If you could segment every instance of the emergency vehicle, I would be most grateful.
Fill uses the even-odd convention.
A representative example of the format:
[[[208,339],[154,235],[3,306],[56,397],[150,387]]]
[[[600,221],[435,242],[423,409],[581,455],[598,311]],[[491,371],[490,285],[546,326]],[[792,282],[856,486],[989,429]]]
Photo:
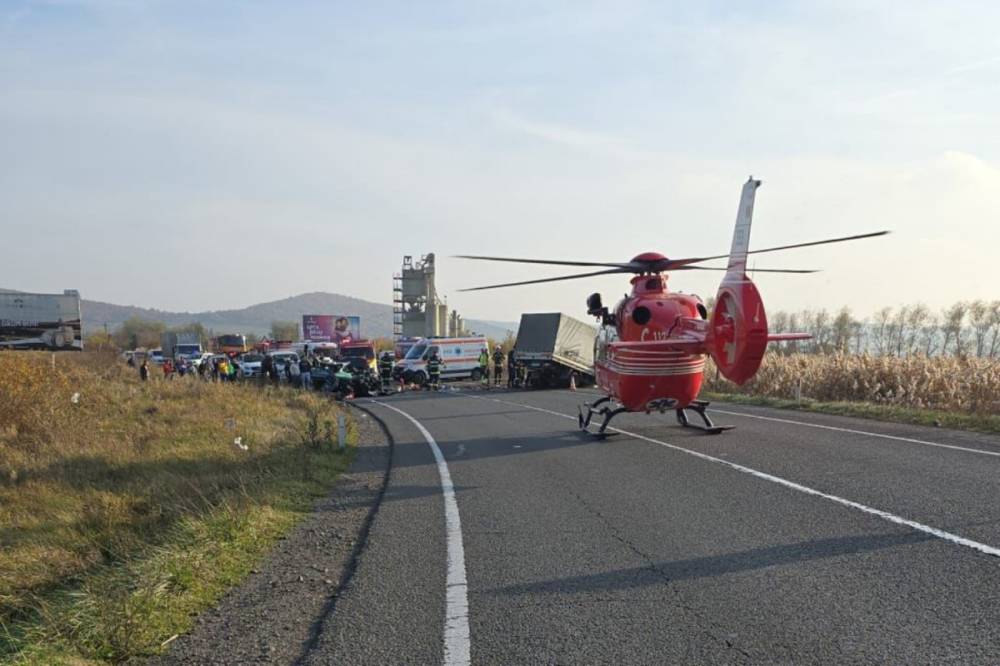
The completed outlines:
[[[441,373],[442,379],[471,379],[478,382],[482,377],[479,362],[480,351],[488,348],[488,340],[484,337],[471,337],[437,338],[420,338],[396,365],[393,376],[400,377],[407,383],[423,384],[428,380],[427,360],[433,352],[437,352],[443,365]]]

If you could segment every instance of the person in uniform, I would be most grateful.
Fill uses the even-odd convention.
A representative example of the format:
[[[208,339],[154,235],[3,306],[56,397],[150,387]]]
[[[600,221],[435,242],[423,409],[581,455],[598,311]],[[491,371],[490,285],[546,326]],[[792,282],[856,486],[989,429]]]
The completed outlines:
[[[429,378],[429,388],[436,391],[439,390],[440,375],[443,364],[437,352],[433,351],[427,362],[427,370]]]
[[[501,386],[504,366],[504,355],[500,345],[496,345],[493,355],[494,375],[494,386]]]
[[[378,363],[378,367],[381,384],[382,393],[389,393],[391,384],[393,367],[393,361],[388,351],[384,351],[381,356]]]
[[[478,361],[479,361],[480,378],[481,382],[484,386],[489,386],[489,363],[490,357],[488,349],[484,346],[480,353]]]

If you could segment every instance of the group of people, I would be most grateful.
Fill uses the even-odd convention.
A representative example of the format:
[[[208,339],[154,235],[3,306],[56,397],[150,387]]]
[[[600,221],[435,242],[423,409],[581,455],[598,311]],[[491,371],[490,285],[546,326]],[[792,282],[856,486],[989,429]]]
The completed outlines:
[[[283,366],[279,369],[279,365],[270,354],[265,355],[261,363],[261,377],[275,385],[279,384],[281,373],[283,373],[288,384],[292,386],[298,386],[306,390],[313,389],[312,369],[319,363],[319,359],[307,351],[296,362],[290,358],[284,362]]]
[[[234,355],[223,355],[205,359],[196,365],[186,358],[179,358],[176,362],[172,359],[166,358],[160,366],[164,378],[169,380],[177,376],[183,377],[189,374],[195,374],[205,381],[234,382],[242,378],[243,373],[239,363]],[[277,363],[271,355],[265,354],[261,362],[260,381],[268,381],[277,386],[283,374],[290,385],[296,385],[306,389],[312,389],[312,369],[319,360],[309,355],[305,355],[296,362],[290,360],[282,364]],[[151,371],[148,356],[142,360],[138,368],[141,381],[150,380]],[[129,366],[135,367],[136,362],[133,356],[126,361]]]
[[[259,376],[261,383],[279,384],[283,375],[289,385],[309,390],[313,388],[313,370],[320,362],[319,358],[307,351],[295,362],[292,357],[282,363],[269,354],[264,354],[261,363]],[[179,359],[176,363],[170,359],[165,359],[160,368],[166,379],[195,373],[205,381],[235,381],[243,377],[239,362],[233,355],[223,355],[206,359],[196,365],[185,359]],[[488,347],[482,347],[478,360],[480,381],[484,387],[503,385],[506,369],[506,384],[509,389],[523,384],[523,365],[517,362],[514,350],[505,355],[500,345],[496,345],[491,354]],[[383,393],[390,392],[394,378],[394,358],[391,352],[385,350],[379,357],[377,363],[378,374]],[[424,387],[429,390],[439,390],[445,364],[435,349],[428,358],[426,367],[428,379]],[[142,380],[147,381],[150,377],[149,359],[143,359],[138,371]],[[129,365],[135,367],[134,358],[129,358]],[[404,381],[401,375],[399,381]]]
[[[484,347],[481,351],[479,357],[480,380],[483,385],[488,387],[490,383],[490,363],[493,367],[492,378],[492,385],[498,387],[503,385],[504,371],[506,364],[507,380],[507,388],[513,388],[522,384],[523,366],[517,362],[515,352],[513,348],[508,354],[504,354],[500,345],[498,343],[491,354],[488,348]]]
[[[165,359],[160,366],[164,379],[171,380],[176,376],[182,377],[195,374],[200,378],[206,381],[236,381],[240,375],[240,368],[235,359],[229,356],[224,356],[204,360],[197,364],[186,358],[180,357],[175,361],[169,358]],[[149,357],[144,357],[138,369],[141,381],[148,381],[150,377]],[[135,357],[129,357],[127,364],[135,368]]]

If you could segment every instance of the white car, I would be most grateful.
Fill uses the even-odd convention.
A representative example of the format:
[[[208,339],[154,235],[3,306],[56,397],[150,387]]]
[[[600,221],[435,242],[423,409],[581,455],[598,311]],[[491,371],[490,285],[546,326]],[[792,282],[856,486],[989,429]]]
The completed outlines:
[[[247,353],[240,356],[237,361],[245,378],[258,377],[261,373],[261,364],[264,358],[261,354],[253,353]]]
[[[147,351],[147,359],[152,363],[156,365],[162,365],[165,359],[163,353],[162,349],[156,348]]]
[[[187,354],[178,354],[177,358],[185,360],[195,369],[199,367],[204,362],[214,356],[208,352],[201,352],[203,353]]]

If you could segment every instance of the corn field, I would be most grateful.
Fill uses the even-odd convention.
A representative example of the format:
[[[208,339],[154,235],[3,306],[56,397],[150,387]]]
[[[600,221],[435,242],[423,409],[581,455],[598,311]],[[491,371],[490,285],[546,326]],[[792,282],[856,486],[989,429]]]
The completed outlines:
[[[839,401],[862,402],[908,408],[956,411],[968,414],[1000,414],[1000,359],[967,357],[885,356],[845,354],[801,354],[781,355],[768,352],[757,375],[743,386],[737,386],[719,376],[711,362],[706,367],[706,390],[722,393],[739,393],[778,398],[794,399],[800,383],[802,397],[822,401]]]

